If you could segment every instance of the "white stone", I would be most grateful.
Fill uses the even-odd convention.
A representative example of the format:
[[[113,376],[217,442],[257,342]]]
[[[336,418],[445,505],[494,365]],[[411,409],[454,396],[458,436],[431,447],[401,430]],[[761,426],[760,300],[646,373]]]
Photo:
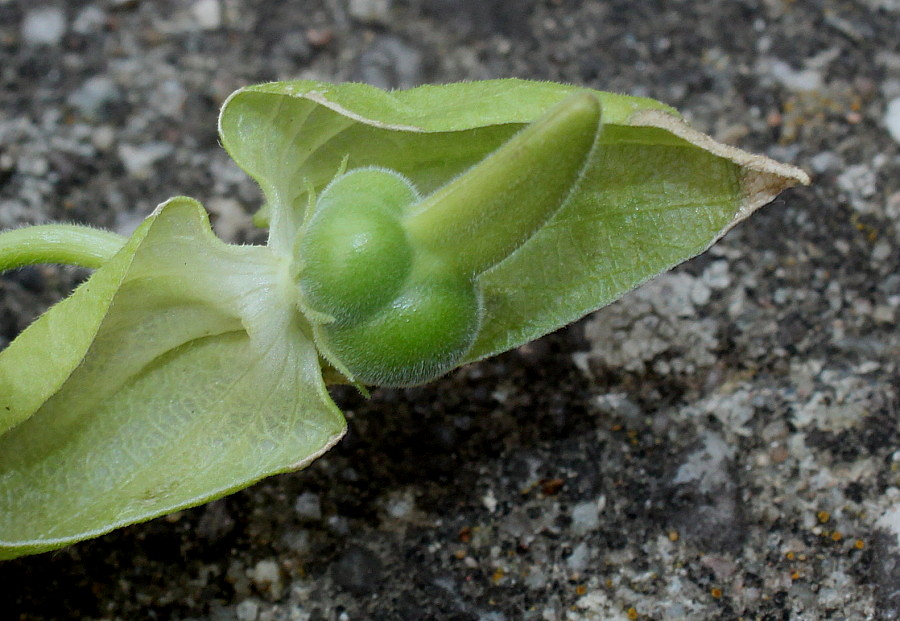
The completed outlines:
[[[496,510],[498,502],[492,490],[490,488],[482,498],[482,503],[485,507],[490,513],[494,513]]]
[[[900,97],[890,100],[887,106],[884,118],[884,123],[889,133],[896,142],[900,143]]]
[[[282,590],[281,573],[278,563],[273,560],[263,560],[258,562],[250,572],[248,572],[249,576],[259,590],[263,592],[268,592],[273,598],[277,598],[280,594]]]
[[[115,129],[108,125],[103,125],[96,128],[91,135],[91,144],[97,149],[101,151],[105,151],[111,148],[115,142],[116,134]]]
[[[691,454],[688,458],[679,468],[673,481],[677,485],[697,481],[701,492],[708,493],[723,486],[728,480],[726,469],[727,462],[733,457],[734,451],[719,435],[712,432],[705,432],[704,437],[704,444],[703,448]]]
[[[67,103],[77,109],[84,117],[92,119],[101,115],[105,106],[120,97],[120,90],[113,80],[106,76],[92,76],[86,80],[67,97]]]
[[[832,151],[824,151],[815,155],[810,158],[810,166],[815,174],[823,174],[832,171],[839,170],[843,165],[843,160],[839,155]]]
[[[414,516],[415,510],[415,502],[412,493],[406,492],[392,493],[385,503],[385,510],[390,517],[399,520],[407,520]]]
[[[533,566],[524,580],[524,583],[527,588],[536,590],[545,588],[547,583],[547,576],[539,566]]]
[[[73,31],[79,34],[84,35],[100,31],[106,22],[107,17],[103,10],[96,6],[91,5],[83,9],[77,16],[73,22],[72,27]]]
[[[599,516],[599,509],[597,501],[587,501],[574,506],[572,510],[572,529],[575,534],[582,535],[597,529],[600,525]]]
[[[149,101],[151,106],[163,114],[170,117],[177,118],[183,114],[188,93],[179,81],[172,79],[162,81],[150,96]]]
[[[320,520],[322,516],[320,499],[319,496],[311,492],[305,492],[296,499],[294,506],[294,510],[301,519],[313,521]]]
[[[575,547],[570,556],[565,560],[568,567],[572,572],[579,573],[583,572],[587,567],[590,560],[591,553],[591,549],[584,541]]]
[[[247,599],[236,606],[235,615],[239,621],[256,621],[259,613],[259,605],[255,600]]]
[[[837,177],[837,184],[841,189],[850,194],[857,194],[863,197],[868,198],[874,196],[877,192],[876,180],[877,181],[875,172],[871,167],[864,164],[858,164],[847,167],[845,171]]]
[[[391,4],[391,0],[350,0],[348,10],[351,17],[365,23],[376,23],[385,24],[389,22]]]
[[[896,545],[900,548],[900,503],[896,503],[885,511],[879,518],[876,523],[876,527],[886,531],[896,537]]]
[[[118,154],[128,172],[133,176],[140,178],[146,178],[150,173],[154,163],[168,156],[173,150],[172,144],[161,142],[152,142],[140,146],[125,144],[120,145],[118,149]]]
[[[220,0],[198,0],[192,6],[191,11],[197,24],[201,29],[208,30],[214,30],[220,28],[222,21],[222,14]]]
[[[731,279],[729,273],[729,266],[728,262],[724,260],[720,260],[710,264],[704,271],[701,278],[704,284],[712,289],[724,289],[729,287],[731,283]]]
[[[62,39],[65,33],[66,27],[65,15],[61,9],[53,7],[33,9],[27,13],[22,23],[21,34],[25,43],[33,45],[57,45]]]
[[[813,69],[795,70],[786,62],[777,59],[772,61],[771,65],[770,72],[774,79],[787,89],[793,91],[811,91],[820,90],[823,85],[823,81],[821,73]]]

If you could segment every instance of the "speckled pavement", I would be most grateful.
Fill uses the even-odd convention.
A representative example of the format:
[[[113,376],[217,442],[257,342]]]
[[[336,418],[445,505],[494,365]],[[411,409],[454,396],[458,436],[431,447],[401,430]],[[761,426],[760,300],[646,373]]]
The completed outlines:
[[[146,0],[48,1],[0,0],[0,228],[59,219],[129,231],[161,201],[175,194],[193,195],[207,205],[220,236],[241,243],[261,240],[248,221],[260,200],[258,191],[216,143],[216,111],[227,95],[242,85],[277,79],[361,80],[383,87],[510,76],[563,81],[660,99],[680,109],[694,126],[724,142],[800,165],[815,178],[811,187],[791,190],[735,229],[711,251],[555,335],[417,389],[375,391],[369,401],[346,389],[334,393],[349,415],[350,433],[339,446],[304,472],[276,477],[225,499],[49,554],[0,563],[1,617],[16,619],[400,620],[545,621],[664,619],[900,619],[900,329],[900,4],[895,0],[543,0]],[[86,275],[70,268],[35,267],[0,276],[0,346]]]

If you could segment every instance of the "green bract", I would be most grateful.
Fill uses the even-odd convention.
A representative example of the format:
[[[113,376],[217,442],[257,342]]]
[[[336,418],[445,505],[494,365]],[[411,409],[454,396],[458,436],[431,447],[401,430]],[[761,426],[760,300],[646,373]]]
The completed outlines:
[[[267,201],[256,222],[270,227],[267,246],[230,246],[214,238],[200,204],[180,197],[162,204],[129,239],[67,225],[37,227],[0,234],[0,269],[44,261],[99,267],[92,277],[23,332],[0,356],[0,559],[44,551],[226,494],[266,476],[302,467],[340,440],[346,424],[326,391],[326,381],[405,386],[430,380],[459,366],[528,342],[610,302],[647,279],[702,251],[738,222],[789,186],[809,182],[803,171],[721,145],[690,129],[673,110],[657,102],[550,83],[502,80],[417,88],[391,94],[360,84],[333,85],[306,81],[267,84],[239,90],[225,103],[220,120],[221,141],[240,166],[259,182]]]

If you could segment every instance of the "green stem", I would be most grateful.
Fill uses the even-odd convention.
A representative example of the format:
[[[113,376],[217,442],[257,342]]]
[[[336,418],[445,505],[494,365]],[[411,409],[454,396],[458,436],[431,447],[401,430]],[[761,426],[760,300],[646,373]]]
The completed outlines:
[[[517,134],[480,163],[421,201],[405,219],[404,225],[414,246],[429,251],[468,275],[477,275],[504,259],[525,242],[558,210],[576,182],[590,154],[600,128],[601,112],[599,100],[591,93],[581,92],[570,96]]]
[[[25,227],[0,233],[0,272],[28,265],[43,263],[53,263],[74,265],[90,268],[98,268],[111,259],[127,242],[127,238],[117,234],[84,226],[61,224],[50,224]]]

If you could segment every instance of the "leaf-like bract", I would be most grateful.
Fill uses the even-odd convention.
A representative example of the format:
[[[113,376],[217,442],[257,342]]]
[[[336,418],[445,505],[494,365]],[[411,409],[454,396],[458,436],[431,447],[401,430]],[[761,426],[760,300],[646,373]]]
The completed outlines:
[[[0,402],[39,404],[33,414],[0,437],[0,559],[50,549],[221,496],[272,474],[302,467],[336,442],[344,432],[344,420],[325,390],[314,347],[286,294],[287,267],[263,247],[227,246],[212,235],[203,209],[191,199],[174,199],[157,209],[113,261],[96,272],[68,301],[56,306],[19,336],[0,360],[24,361],[29,367],[14,369],[15,376],[29,371],[33,381],[21,385],[4,382]],[[76,347],[85,342],[83,320],[95,328],[92,342],[79,352]],[[63,351],[53,346],[62,340],[73,344]],[[9,366],[0,366],[0,378],[10,374]],[[46,378],[46,387],[32,378]]]

